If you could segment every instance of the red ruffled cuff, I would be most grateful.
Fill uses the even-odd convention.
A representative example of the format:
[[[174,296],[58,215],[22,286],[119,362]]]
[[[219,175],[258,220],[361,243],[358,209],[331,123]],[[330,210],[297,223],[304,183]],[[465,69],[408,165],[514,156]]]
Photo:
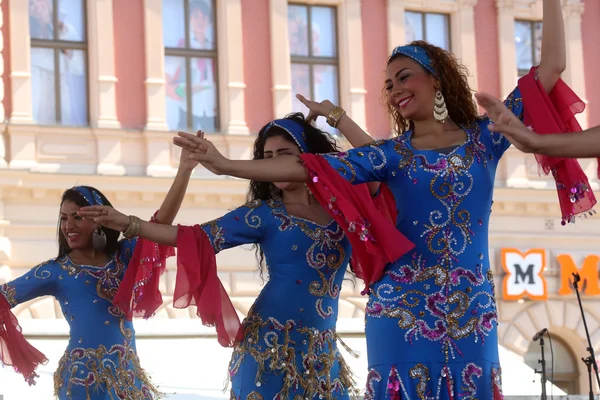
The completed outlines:
[[[137,317],[150,318],[163,303],[162,296],[159,287],[161,274],[165,271],[167,258],[174,256],[175,252],[172,246],[161,245],[143,238],[138,238],[135,249],[123,279],[113,300],[113,304],[123,312],[127,320]],[[155,215],[150,221],[155,223]]]
[[[367,294],[369,285],[381,279],[387,264],[392,263],[414,248],[414,244],[398,231],[395,225],[397,212],[393,195],[387,186],[382,183],[379,195],[373,198],[370,194],[366,184],[353,186],[336,172],[322,156],[311,154],[302,154],[301,159],[310,177],[307,184],[316,200],[323,206],[344,230],[352,246],[352,265],[358,277],[364,280],[366,287],[362,294]]]
[[[561,133],[582,131],[574,115],[583,111],[585,106],[583,101],[559,78],[550,94],[546,93],[541,83],[537,78],[537,68],[533,67],[528,74],[519,79],[518,86],[522,95],[524,107],[524,123],[532,128],[537,134]],[[576,216],[588,213],[593,213],[592,208],[596,203],[596,199],[592,191],[587,177],[576,159],[557,157],[552,157],[536,154],[536,158],[545,174],[552,173],[556,183],[559,202],[561,208],[562,220],[563,225],[569,222],[574,222]]]
[[[193,227],[187,226],[179,226],[177,241],[177,272],[173,303],[175,308],[185,308],[191,305],[196,305],[198,315],[205,326],[215,326],[220,344],[225,347],[230,347],[241,340],[243,333],[238,315],[230,299],[217,274],[216,257],[212,246],[206,234],[197,224]]]
[[[35,384],[35,378],[39,376],[34,372],[38,365],[47,363],[47,359],[44,354],[31,345],[24,337],[20,326],[17,319],[11,311],[10,305],[4,296],[0,295],[0,359],[4,365],[11,366],[18,372],[22,374],[27,382],[31,385]]]

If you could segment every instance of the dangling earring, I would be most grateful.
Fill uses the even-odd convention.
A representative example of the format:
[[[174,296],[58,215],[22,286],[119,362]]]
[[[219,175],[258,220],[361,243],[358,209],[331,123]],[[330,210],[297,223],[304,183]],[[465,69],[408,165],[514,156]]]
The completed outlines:
[[[272,199],[277,201],[281,201],[282,199],[281,194],[281,190],[276,187],[275,185],[271,184],[270,187],[270,194]]]
[[[443,123],[447,120],[448,116],[448,110],[446,106],[445,100],[441,91],[438,89],[436,93],[434,107],[434,117],[439,123]]]
[[[98,228],[93,232],[92,239],[92,243],[95,250],[101,252],[99,251],[104,251],[104,250],[106,246],[107,240],[105,232],[101,228],[99,225]]]

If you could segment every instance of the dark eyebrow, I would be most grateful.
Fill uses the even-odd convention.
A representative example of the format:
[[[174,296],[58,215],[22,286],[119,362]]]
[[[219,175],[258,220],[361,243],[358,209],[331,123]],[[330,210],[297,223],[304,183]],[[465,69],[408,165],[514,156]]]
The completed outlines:
[[[397,77],[404,71],[410,68],[403,68],[397,72],[394,76],[395,78],[399,78]],[[391,79],[386,79],[386,83],[392,82],[391,81]]]
[[[404,68],[402,69],[395,74],[395,77],[397,77],[404,71],[408,69],[409,68]]]
[[[75,212],[70,214],[73,216],[76,216],[78,213],[79,212]],[[67,214],[61,211],[60,214],[63,215],[67,215]]]

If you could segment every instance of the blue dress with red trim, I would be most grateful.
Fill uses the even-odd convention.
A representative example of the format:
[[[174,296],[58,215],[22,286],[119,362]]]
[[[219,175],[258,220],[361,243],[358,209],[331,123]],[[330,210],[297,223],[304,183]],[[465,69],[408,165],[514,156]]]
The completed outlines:
[[[268,280],[242,323],[243,339],[235,346],[229,369],[231,384],[230,398],[246,400],[323,399],[348,399],[353,389],[353,380],[349,369],[337,347],[339,338],[336,329],[339,295],[350,256],[350,243],[340,226],[333,220],[324,225],[288,214],[282,202],[277,200],[254,200],[215,220],[201,225],[215,252],[246,244],[258,244],[264,253],[268,274]]]
[[[0,295],[4,296],[12,308],[27,301],[46,295],[55,297],[59,303],[63,314],[70,327],[69,343],[54,375],[54,390],[59,400],[73,400],[77,399],[100,400],[130,399],[135,400],[148,400],[160,397],[158,390],[153,386],[148,375],[141,367],[136,351],[133,323],[126,320],[122,312],[112,305],[112,300],[122,279],[136,244],[136,239],[120,240],[118,250],[107,264],[101,267],[76,264],[66,255],[42,263],[20,277],[0,286]]]
[[[484,117],[463,128],[466,133],[467,141],[448,152],[433,150],[419,150],[412,147],[410,131],[394,139],[380,141],[344,153],[323,155],[330,165],[352,184],[374,181],[387,183],[394,196],[398,212],[396,228],[415,244],[415,248],[387,267],[382,278],[371,286],[366,312],[366,332],[369,367],[365,399],[501,399],[501,376],[498,351],[497,318],[493,277],[488,256],[488,230],[496,169],[500,158],[511,144],[501,135],[488,130],[489,119]],[[523,109],[520,92],[516,89],[504,103],[522,119]]]

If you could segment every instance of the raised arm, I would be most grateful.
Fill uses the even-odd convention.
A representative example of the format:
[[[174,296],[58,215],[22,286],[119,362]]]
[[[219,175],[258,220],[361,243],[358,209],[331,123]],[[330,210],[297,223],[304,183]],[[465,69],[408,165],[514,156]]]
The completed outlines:
[[[218,219],[204,223],[201,226],[211,242],[216,252],[224,249],[246,244],[259,243],[264,235],[264,226],[260,221],[265,218],[264,209],[260,207],[263,203],[259,201],[253,201],[226,214]],[[126,233],[132,223],[138,223],[136,219],[125,215],[111,207],[105,206],[88,206],[81,209],[78,214],[106,227]],[[139,220],[139,236],[155,243],[170,246],[177,246],[178,226],[167,225]]]
[[[506,138],[520,150],[527,153],[532,153],[558,157],[581,158],[589,158],[600,157],[600,126],[594,127],[581,132],[562,134],[548,134],[540,135],[533,132],[522,123],[500,100],[489,94],[479,92],[476,97],[479,104],[484,108],[495,123],[490,128],[495,131],[502,133]]]
[[[175,144],[191,152],[190,158],[203,164],[203,166],[215,174],[220,175],[227,175],[245,179],[266,182],[303,182],[308,179],[308,175],[297,156],[281,156],[268,159],[256,160],[231,160],[223,156],[210,141],[196,137],[192,135],[184,133],[180,133],[173,140]]]
[[[190,157],[200,162],[209,170],[218,175],[228,175],[240,178],[266,182],[302,182],[308,180],[308,174],[297,156],[281,156],[269,159],[255,160],[231,160],[223,156],[210,141],[184,133],[179,133],[179,136],[174,138],[174,144],[186,148],[192,153]],[[385,182],[388,178],[389,166],[394,165],[398,158],[398,154],[390,147],[388,141],[378,141],[366,146],[350,150],[346,152],[320,155],[336,172],[353,184],[359,184],[373,182]]]
[[[337,120],[336,128],[337,128],[354,148],[362,147],[371,143],[375,140],[368,134],[344,112]],[[295,96],[309,109],[309,113],[307,117],[309,121],[314,120],[319,117],[324,117],[328,118],[330,114],[338,109],[331,101],[325,100],[319,103],[307,99],[303,96],[299,94]],[[379,182],[372,182],[368,183],[370,193],[374,195],[378,191],[380,184]]]
[[[121,232],[126,232],[133,220],[132,217],[125,215],[113,208],[108,206],[90,206],[81,208],[78,214],[84,218],[89,219],[106,227]],[[139,219],[139,236],[159,244],[169,246],[176,246],[178,227],[159,223],[153,223]]]
[[[156,216],[157,222],[168,225],[172,224],[181,206],[188,186],[189,180],[194,169],[199,163],[189,157],[189,153],[186,149],[182,149],[180,159],[179,167],[177,173],[169,191],[162,204]],[[196,136],[203,138],[205,134],[201,131],[197,131]]]
[[[537,70],[539,80],[547,93],[551,92],[562,73],[566,68],[565,30],[562,12],[561,0],[543,0],[543,16],[541,58],[539,66]]]

